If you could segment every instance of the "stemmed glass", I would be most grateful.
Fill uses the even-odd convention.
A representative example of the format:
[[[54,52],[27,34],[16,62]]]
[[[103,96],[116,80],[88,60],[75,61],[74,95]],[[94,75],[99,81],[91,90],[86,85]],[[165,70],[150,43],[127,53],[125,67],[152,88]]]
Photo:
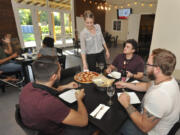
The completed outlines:
[[[115,93],[115,88],[112,86],[108,87],[107,88],[107,94],[109,97],[110,98],[108,102],[108,105],[112,105],[113,103],[111,99]]]
[[[104,65],[103,61],[102,63],[101,61],[98,65],[98,66],[100,69],[101,75],[103,73]]]

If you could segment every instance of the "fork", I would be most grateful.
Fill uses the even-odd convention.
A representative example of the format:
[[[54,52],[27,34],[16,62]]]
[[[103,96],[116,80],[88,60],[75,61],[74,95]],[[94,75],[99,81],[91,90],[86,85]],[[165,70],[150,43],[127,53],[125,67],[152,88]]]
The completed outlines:
[[[122,87],[122,91],[126,93],[128,92],[123,88]]]
[[[96,118],[96,117],[101,110],[103,110],[104,106],[101,106],[101,107],[98,111],[93,117]]]

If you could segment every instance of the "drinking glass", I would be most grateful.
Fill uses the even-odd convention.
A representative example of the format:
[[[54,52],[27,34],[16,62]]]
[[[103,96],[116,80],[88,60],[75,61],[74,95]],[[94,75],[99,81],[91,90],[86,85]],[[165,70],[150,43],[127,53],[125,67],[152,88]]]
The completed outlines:
[[[113,103],[111,99],[115,93],[115,88],[112,86],[108,87],[107,88],[107,94],[109,97],[108,105],[112,105]]]
[[[101,73],[103,72],[104,67],[104,63],[102,62],[101,61],[98,65],[99,68]]]

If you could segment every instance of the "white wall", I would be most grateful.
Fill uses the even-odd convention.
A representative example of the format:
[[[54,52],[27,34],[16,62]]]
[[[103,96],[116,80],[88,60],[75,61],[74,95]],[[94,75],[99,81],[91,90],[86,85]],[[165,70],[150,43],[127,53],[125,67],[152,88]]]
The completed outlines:
[[[180,11],[180,0],[158,0],[155,22],[154,28],[152,41],[151,46],[151,50],[155,48],[163,48],[167,49],[171,51],[176,55],[177,59],[177,63],[176,67],[175,74],[174,74],[176,78],[180,79],[180,15],[179,17]]]
[[[126,40],[127,39],[128,27],[128,19],[125,19],[121,21],[121,31],[113,31],[113,20],[116,20],[117,18],[117,9],[114,8],[114,6],[118,6],[119,9],[121,5],[122,6],[124,7],[122,8],[132,8],[133,14],[155,14],[156,10],[156,2],[154,2],[154,0],[150,0],[149,2],[153,1],[153,6],[154,7],[149,7],[147,3],[146,2],[143,8],[140,4],[134,5],[134,1],[130,0],[125,0],[127,1],[126,3],[122,3],[122,1],[118,0],[106,0],[108,3],[112,5],[112,6],[111,10],[106,12],[105,25],[105,30],[110,33],[114,36],[118,35],[119,37],[118,41],[119,39],[120,41],[118,42],[122,42]],[[129,7],[127,7],[127,3],[130,3],[131,6]]]

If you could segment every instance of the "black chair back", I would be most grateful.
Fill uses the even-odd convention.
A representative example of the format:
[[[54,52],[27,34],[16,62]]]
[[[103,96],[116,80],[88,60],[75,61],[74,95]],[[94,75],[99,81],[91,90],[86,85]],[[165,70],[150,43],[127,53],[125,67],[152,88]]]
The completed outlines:
[[[15,117],[15,119],[17,123],[23,130],[27,135],[40,135],[40,132],[37,130],[28,128],[25,124],[24,126],[24,122],[23,124],[20,113],[20,109],[19,104],[16,104]]]
[[[169,132],[168,135],[175,135],[176,133],[180,128],[180,121],[176,122]]]
[[[68,83],[72,81],[74,77],[75,74],[79,72],[81,72],[81,67],[79,66],[74,66],[76,67],[72,67],[65,69],[64,68],[61,72],[61,78],[59,83],[58,84],[54,84],[54,87],[57,87],[59,85],[63,85]]]

